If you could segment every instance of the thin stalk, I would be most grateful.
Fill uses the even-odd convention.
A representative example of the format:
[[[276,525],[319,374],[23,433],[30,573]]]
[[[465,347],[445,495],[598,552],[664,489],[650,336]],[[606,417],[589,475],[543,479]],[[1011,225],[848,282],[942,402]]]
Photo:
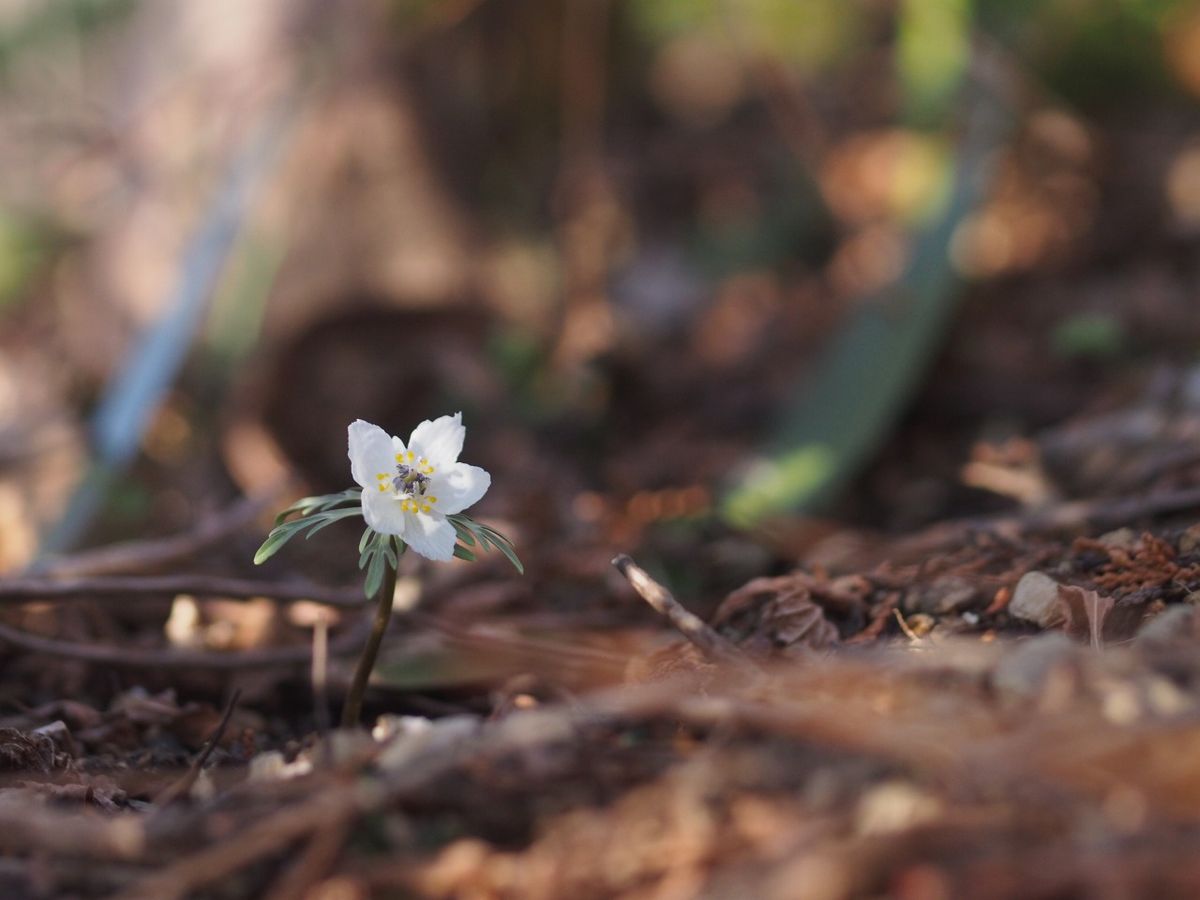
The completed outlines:
[[[343,728],[353,728],[359,724],[364,697],[370,675],[374,667],[380,646],[391,617],[397,574],[395,568],[385,564],[384,578],[376,595],[376,610],[371,632],[358,662],[344,705],[341,723]]]

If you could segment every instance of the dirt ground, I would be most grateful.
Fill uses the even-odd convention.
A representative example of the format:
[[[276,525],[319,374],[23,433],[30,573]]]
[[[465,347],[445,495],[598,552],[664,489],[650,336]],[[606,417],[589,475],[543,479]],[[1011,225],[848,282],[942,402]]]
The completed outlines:
[[[1200,18],[1185,2],[1131,0],[1105,16],[1072,4],[960,4],[974,19],[939,20],[933,4],[748,3],[740,16],[711,19],[711,4],[529,0],[320,4],[223,0],[192,9],[108,1],[25,21],[0,16],[0,332],[0,898],[536,899],[1195,898],[1200,896],[1200,114]],[[472,514],[514,540],[523,574],[496,552],[443,564],[401,557],[392,617],[357,730],[334,727],[372,620],[354,550],[362,527],[342,522],[252,565],[276,513],[298,497],[350,487],[345,427],[359,416],[397,433],[460,408],[468,428],[464,458],[489,470],[493,486]]]

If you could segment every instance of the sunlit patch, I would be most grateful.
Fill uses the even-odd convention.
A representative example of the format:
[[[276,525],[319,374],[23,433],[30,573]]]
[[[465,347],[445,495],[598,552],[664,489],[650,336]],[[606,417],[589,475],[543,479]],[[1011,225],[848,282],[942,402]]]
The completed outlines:
[[[1182,224],[1193,227],[1200,225],[1200,145],[1195,144],[1181,151],[1170,164],[1166,177],[1166,194],[1175,218]]]

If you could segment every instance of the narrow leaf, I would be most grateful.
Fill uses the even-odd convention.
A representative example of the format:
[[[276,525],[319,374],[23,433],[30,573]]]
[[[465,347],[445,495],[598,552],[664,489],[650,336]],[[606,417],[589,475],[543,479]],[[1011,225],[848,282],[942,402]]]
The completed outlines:
[[[510,562],[518,572],[520,574],[524,574],[524,568],[522,563],[516,553],[514,548],[506,544],[499,544],[497,547],[500,551]]]
[[[305,515],[316,509],[325,498],[318,496],[304,497],[282,511],[276,516],[275,523],[277,525],[281,524],[290,516],[297,513]]]
[[[382,553],[376,552],[372,557],[368,567],[364,585],[364,591],[367,598],[373,598],[378,591],[383,580],[386,562]]]
[[[346,503],[360,501],[360,489],[354,488],[334,494],[311,496],[300,499],[278,514],[275,521],[276,525],[280,524],[290,516],[299,513],[302,517]]]
[[[276,553],[292,536],[292,532],[273,530],[257,551],[254,557],[254,565],[260,565]]]
[[[310,537],[315,533],[333,523],[348,517],[358,515],[360,511],[356,508],[319,513],[298,521],[305,523],[315,522],[307,533],[306,538]]]
[[[454,517],[448,517],[455,529],[458,539],[468,546],[474,546],[476,542],[469,528],[454,519]]]
[[[476,561],[477,558],[474,553],[462,544],[456,544],[453,555],[458,558],[472,562]]]

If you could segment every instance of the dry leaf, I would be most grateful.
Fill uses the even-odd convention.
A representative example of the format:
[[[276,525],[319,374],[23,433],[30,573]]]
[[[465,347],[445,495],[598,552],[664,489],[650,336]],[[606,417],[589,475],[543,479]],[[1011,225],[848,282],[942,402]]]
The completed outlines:
[[[1072,637],[1089,639],[1094,649],[1102,649],[1104,642],[1131,638],[1136,632],[1144,616],[1144,603],[1118,603],[1112,598],[1075,586],[1060,586],[1058,588],[1058,599],[1066,619],[1065,630]]]

